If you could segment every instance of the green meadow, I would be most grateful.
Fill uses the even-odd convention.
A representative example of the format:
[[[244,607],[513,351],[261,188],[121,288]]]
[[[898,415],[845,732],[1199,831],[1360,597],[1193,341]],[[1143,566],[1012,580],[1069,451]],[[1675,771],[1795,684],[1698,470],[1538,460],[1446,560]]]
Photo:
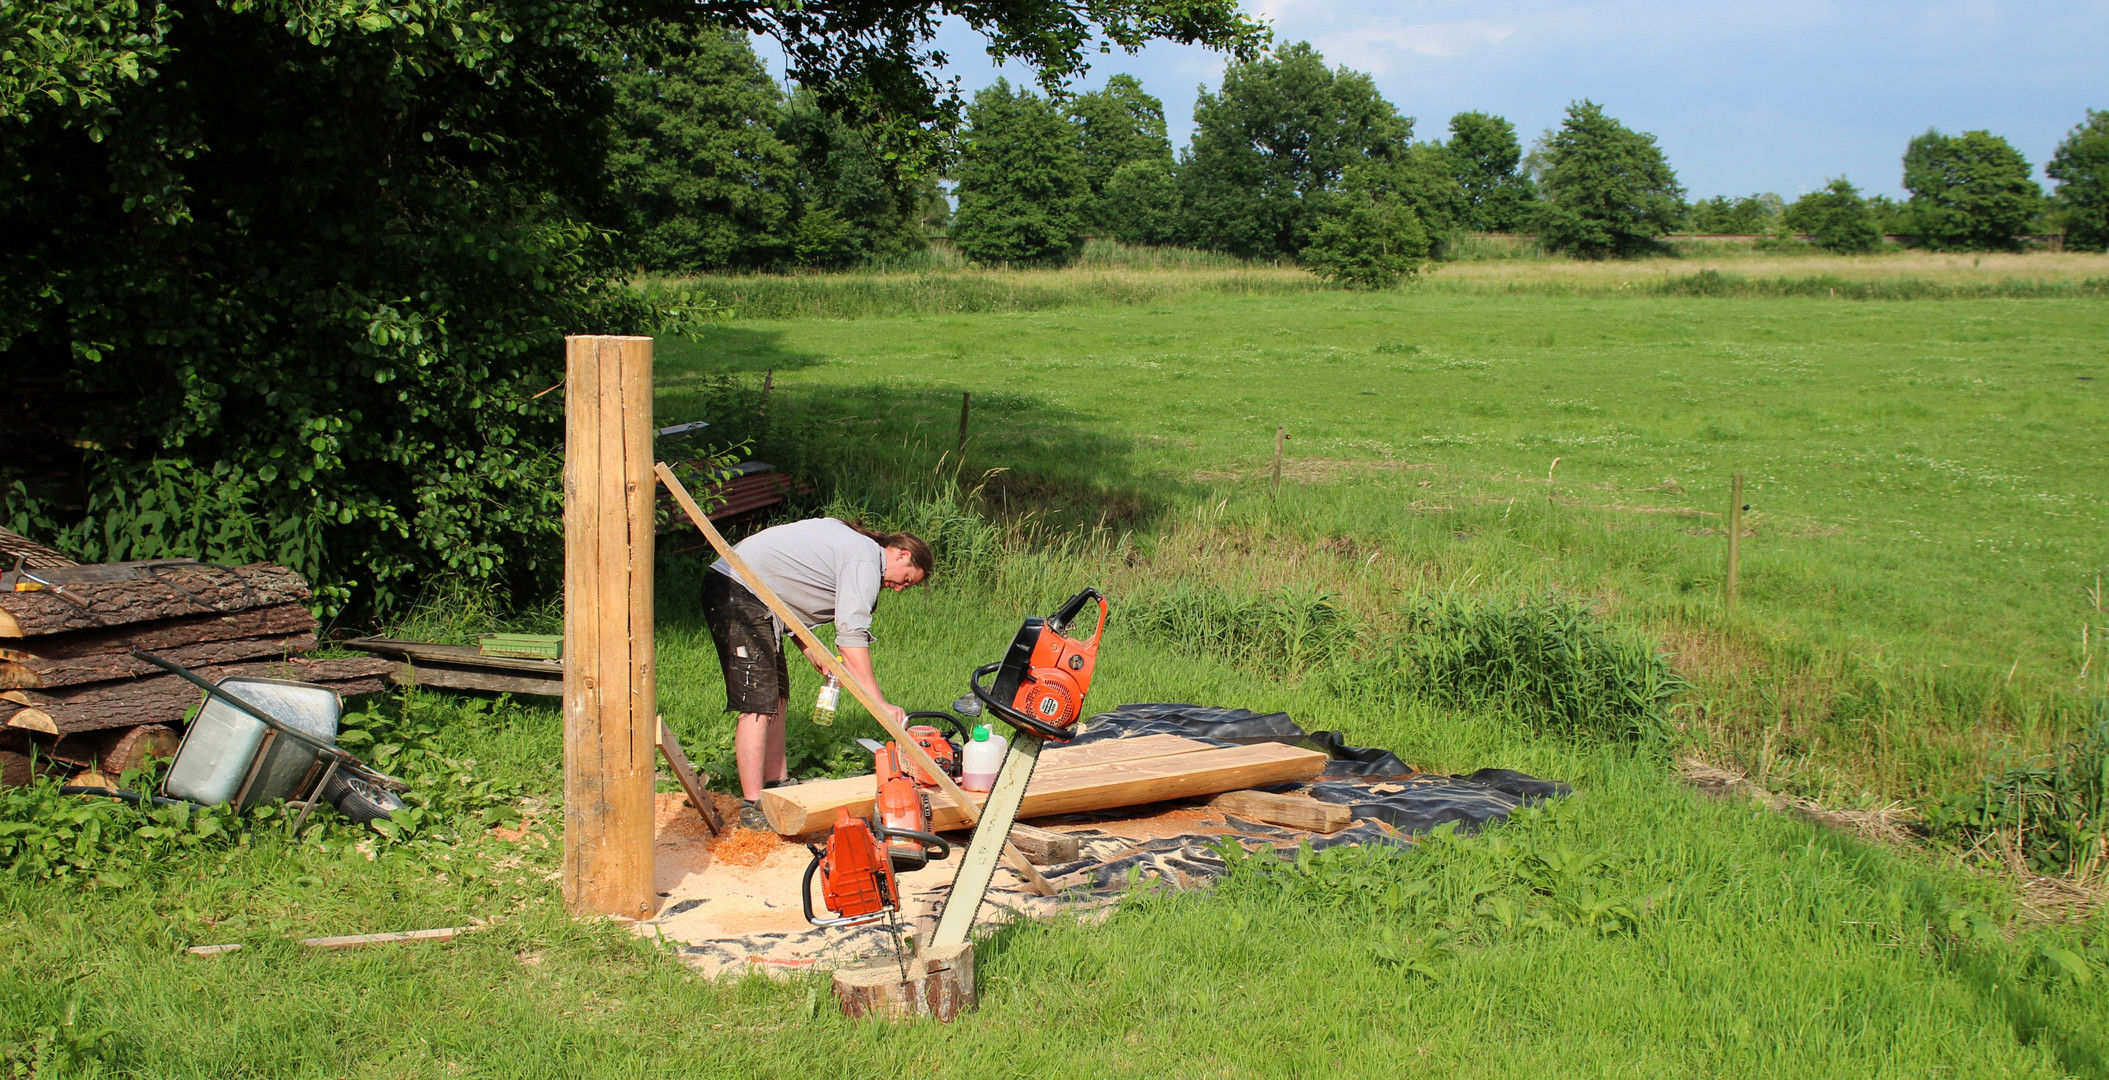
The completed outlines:
[[[1111,919],[994,927],[978,952],[982,1007],[955,1024],[867,1025],[840,1018],[821,979],[707,983],[649,938],[560,912],[559,717],[544,703],[413,694],[368,704],[369,746],[432,794],[392,842],[328,822],[289,840],[280,820],[139,820],[37,789],[1,796],[0,839],[32,835],[43,868],[0,877],[0,1064],[24,1075],[333,1076],[1107,1076],[2109,1076],[2109,923],[2089,905],[2099,865],[2047,894],[1984,852],[1894,829],[1867,837],[1738,796],[1708,797],[1679,775],[1693,758],[1829,810],[1925,807],[2012,762],[2059,750],[2101,715],[2102,464],[2109,328],[2083,262],[1937,267],[1903,258],[1723,266],[1740,296],[1677,293],[1694,260],[1594,270],[1523,259],[1453,264],[1394,294],[1317,292],[1278,268],[1198,268],[713,281],[683,287],[862,317],[737,318],[657,346],[661,423],[703,419],[813,486],[803,506],[919,528],[939,543],[941,573],[932,587],[882,599],[875,656],[890,697],[913,708],[942,708],[1028,615],[1091,583],[1114,607],[1090,704],[1177,700],[1278,710],[1443,773],[1501,766],[1572,783],[1577,791],[1476,836],[1428,836],[1404,854],[1348,851],[1244,862],[1211,890],[1138,890]],[[660,705],[702,768],[726,773],[731,735],[695,590],[703,559],[675,536],[659,561]],[[1526,672],[1401,682],[1400,663],[1432,663],[1427,628],[1520,627],[1507,612],[1542,613],[1555,641]],[[827,731],[805,723],[812,673],[796,671],[791,733],[803,771],[855,771],[861,715]],[[438,589],[402,634],[548,628],[553,613],[498,614]],[[451,943],[319,955],[289,939],[483,920],[495,925]],[[1745,476],[1740,606],[1722,605],[1729,477]],[[1919,281],[1918,300],[1843,299],[1794,283]],[[1578,695],[1593,727],[1516,688],[1546,671]],[[1675,669],[1674,698],[1614,700],[1619,678]],[[181,947],[229,941],[244,951],[202,960]],[[1288,434],[1274,490],[1275,429]]]

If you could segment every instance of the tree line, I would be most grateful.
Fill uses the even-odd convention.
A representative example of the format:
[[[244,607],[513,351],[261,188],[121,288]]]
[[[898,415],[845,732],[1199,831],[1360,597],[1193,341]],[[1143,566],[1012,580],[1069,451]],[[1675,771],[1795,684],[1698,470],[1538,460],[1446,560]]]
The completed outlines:
[[[1819,247],[1842,252],[1871,251],[1892,234],[1940,250],[2011,249],[2028,233],[2059,232],[2073,247],[2099,249],[2109,240],[2103,186],[2109,176],[2109,115],[2090,111],[2046,169],[2059,188],[2046,199],[2023,156],[2003,138],[1978,130],[1951,137],[1932,130],[1910,141],[1902,160],[1906,201],[1866,195],[1842,177],[1789,203],[1775,194],[1690,201],[1654,137],[1625,127],[1594,102],[1579,101],[1526,152],[1511,122],[1472,111],[1451,117],[1446,138],[1416,141],[1415,122],[1382,97],[1367,74],[1329,66],[1312,46],[1300,42],[1228,67],[1218,88],[1198,96],[1191,143],[1176,155],[1166,133],[1164,105],[1130,76],[1114,76],[1101,90],[1058,99],[1001,80],[976,94],[952,150],[957,208],[949,236],[967,257],[989,264],[1060,265],[1093,235],[1140,245],[1176,244],[1253,258],[1294,260],[1342,283],[1379,286],[1394,282],[1473,232],[1533,233],[1551,250],[1588,258],[1644,254],[1671,232],[1809,235]],[[945,218],[932,179],[896,174],[890,232],[873,213],[842,208],[824,222],[854,222],[849,243],[833,247],[798,243],[795,216],[753,224],[735,258],[695,245],[679,251],[648,241],[659,269],[727,269],[848,264],[861,253],[908,250],[918,243],[909,222],[918,208],[926,228]],[[747,110],[701,121],[731,130],[784,129],[800,98],[774,91],[749,53],[736,67],[756,92]],[[688,167],[706,188],[719,167],[683,148]],[[787,132],[776,152],[792,159],[814,151]],[[772,184],[747,191],[800,189],[787,167]],[[739,54],[744,43],[728,36],[711,48]],[[691,212],[699,222],[719,212],[700,201]]]

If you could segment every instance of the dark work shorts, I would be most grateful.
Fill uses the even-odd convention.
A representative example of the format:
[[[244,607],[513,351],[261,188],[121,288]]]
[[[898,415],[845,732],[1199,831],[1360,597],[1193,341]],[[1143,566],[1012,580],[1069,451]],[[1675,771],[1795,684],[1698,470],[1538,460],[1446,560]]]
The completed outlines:
[[[706,572],[702,595],[706,621],[717,649],[726,686],[729,711],[774,715],[789,686],[787,657],[770,611],[752,592],[728,575],[713,570]]]

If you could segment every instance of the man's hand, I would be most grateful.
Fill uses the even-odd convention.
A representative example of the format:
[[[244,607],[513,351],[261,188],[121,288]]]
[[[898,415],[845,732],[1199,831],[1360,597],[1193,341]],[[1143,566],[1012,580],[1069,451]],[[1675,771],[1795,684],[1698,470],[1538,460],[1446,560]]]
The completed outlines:
[[[907,710],[886,702],[885,706],[893,721],[898,725],[905,727],[908,721]]]
[[[819,651],[806,646],[802,641],[800,647],[805,657],[815,670],[825,678],[829,673],[823,660],[823,654]]]

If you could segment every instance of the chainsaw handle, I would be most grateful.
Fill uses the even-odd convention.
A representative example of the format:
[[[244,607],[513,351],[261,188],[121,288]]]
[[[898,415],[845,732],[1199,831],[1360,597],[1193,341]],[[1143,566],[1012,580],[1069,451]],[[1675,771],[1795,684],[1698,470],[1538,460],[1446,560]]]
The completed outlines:
[[[804,916],[809,923],[817,927],[830,927],[860,925],[878,920],[880,912],[862,916],[839,917],[824,919],[816,917],[811,900],[811,895],[814,876],[818,870],[825,854],[824,848],[816,845],[806,845],[813,856],[802,877],[801,897]]]
[[[940,861],[948,858],[952,849],[950,843],[933,833],[906,829],[898,829],[881,826],[876,830],[883,842],[896,838],[913,840],[922,845],[925,862]]]
[[[974,696],[990,711],[1021,732],[1050,742],[1066,742],[1073,738],[1074,732],[1052,727],[992,697],[982,683],[982,679],[1002,667],[1002,660],[976,668],[970,677],[970,687]]]
[[[1099,606],[1099,616],[1095,630],[1086,647],[1095,647],[1103,630],[1109,609],[1107,600],[1097,589],[1088,587],[1069,599],[1045,624],[1051,630],[1058,634],[1066,634],[1087,601],[1095,599]]]
[[[964,720],[948,712],[932,711],[920,711],[906,713],[906,720],[910,722],[921,720],[941,721],[948,725],[954,734],[958,736],[958,741],[965,742],[971,737]]]

